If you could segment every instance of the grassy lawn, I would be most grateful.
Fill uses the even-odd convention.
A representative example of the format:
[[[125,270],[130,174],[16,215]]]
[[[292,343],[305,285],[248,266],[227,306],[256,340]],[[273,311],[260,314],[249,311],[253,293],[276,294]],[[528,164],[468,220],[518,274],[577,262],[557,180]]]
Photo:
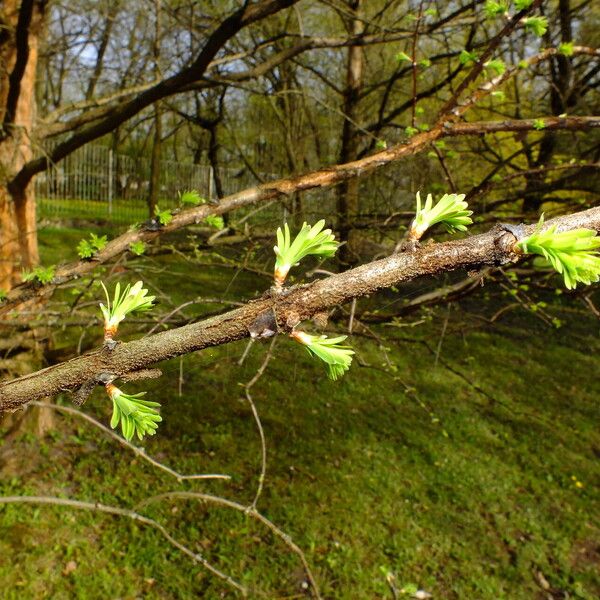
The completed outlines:
[[[258,508],[293,537],[305,552],[327,599],[394,598],[385,577],[391,573],[398,588],[412,583],[441,599],[598,598],[600,594],[599,404],[598,322],[578,315],[557,331],[525,315],[492,327],[456,309],[446,329],[444,308],[416,328],[376,327],[386,345],[358,335],[351,339],[359,358],[341,382],[327,381],[323,368],[287,339],[278,340],[272,361],[252,392],[264,425],[268,450],[267,479]],[[228,473],[231,482],[179,482],[153,469],[85,423],[60,416],[56,431],[44,441],[26,436],[14,443],[1,469],[0,493],[57,495],[136,508],[164,523],[175,536],[240,581],[270,598],[302,598],[303,573],[297,557],[250,517],[200,502],[173,500],[141,505],[147,497],[171,490],[197,490],[251,503],[260,470],[260,443],[251,412],[239,384],[252,378],[268,347],[257,343],[242,366],[236,365],[246,346],[240,342],[169,361],[160,380],[127,384],[130,391],[145,389],[164,406],[158,435],[144,443],[148,453],[182,472]],[[173,548],[155,531],[125,519],[71,509],[13,505],[0,507],[0,581],[4,598],[175,599],[238,597],[231,589]],[[167,265],[173,303],[197,293],[239,298],[267,285],[253,277],[200,269]],[[44,252],[51,262],[69,255],[51,229],[43,232]],[[98,390],[82,409],[108,423],[110,405]],[[67,230],[61,240],[70,248],[81,231]]]

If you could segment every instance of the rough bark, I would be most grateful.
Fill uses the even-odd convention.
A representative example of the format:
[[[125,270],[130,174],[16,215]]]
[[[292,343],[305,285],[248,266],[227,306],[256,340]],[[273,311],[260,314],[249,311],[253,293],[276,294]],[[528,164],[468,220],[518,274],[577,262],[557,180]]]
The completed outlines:
[[[10,289],[19,279],[21,270],[30,268],[38,262],[34,193],[32,179],[22,186],[12,186],[10,181],[32,157],[31,139],[34,115],[35,81],[39,40],[44,24],[45,0],[32,0],[28,1],[6,0],[0,16],[5,32],[6,38],[0,47],[0,116],[2,123],[0,134],[0,289]]]

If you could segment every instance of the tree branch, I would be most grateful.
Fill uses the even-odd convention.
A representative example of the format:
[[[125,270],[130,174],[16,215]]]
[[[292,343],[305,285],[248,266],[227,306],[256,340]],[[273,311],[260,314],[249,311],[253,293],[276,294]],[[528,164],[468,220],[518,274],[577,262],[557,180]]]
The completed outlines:
[[[48,168],[52,163],[57,162],[81,146],[110,132],[123,123],[157,101],[172,95],[201,78],[206,71],[211,61],[227,42],[246,26],[261,20],[295,4],[298,0],[264,0],[256,4],[246,4],[223,20],[209,37],[194,62],[174,75],[143,92],[124,104],[118,105],[102,120],[81,130],[59,145],[47,156],[42,156],[27,163],[10,183],[11,189],[23,189],[34,175]]]
[[[35,297],[44,297],[50,295],[56,286],[78,278],[94,270],[98,265],[106,263],[127,251],[132,243],[139,241],[149,242],[162,235],[202,221],[211,215],[222,215],[231,211],[260,202],[269,201],[307,190],[327,188],[354,177],[362,176],[401,159],[415,154],[427,148],[430,143],[444,137],[488,134],[503,131],[534,131],[538,120],[527,119],[523,120],[506,120],[498,122],[441,123],[429,131],[415,135],[408,143],[398,145],[358,160],[325,168],[298,176],[265,183],[233,194],[222,199],[218,205],[204,205],[181,211],[174,215],[170,224],[157,230],[141,229],[128,231],[108,243],[104,249],[95,255],[93,261],[77,261],[58,267],[52,283],[41,286],[35,283],[22,283],[11,290],[0,306],[0,317],[18,304]],[[543,120],[546,128],[556,130],[585,131],[600,127],[600,116],[585,117],[549,117]]]
[[[519,258],[511,251],[516,240],[512,234],[495,227],[488,232],[461,240],[423,246],[412,252],[403,252],[309,284],[293,287],[281,294],[268,294],[237,309],[200,322],[148,336],[142,339],[118,344],[112,352],[104,348],[20,378],[0,384],[0,410],[10,410],[18,408],[33,400],[67,391],[73,392],[86,383],[97,380],[101,376],[120,377],[163,360],[248,337],[250,328],[259,316],[269,313],[274,314],[280,331],[290,331],[290,324],[306,320],[329,308],[424,275],[433,275],[462,268],[470,269],[507,263]],[[600,230],[600,206],[589,210],[551,220],[547,224],[556,224],[563,230],[585,227]],[[526,231],[532,231],[535,226],[529,226]]]

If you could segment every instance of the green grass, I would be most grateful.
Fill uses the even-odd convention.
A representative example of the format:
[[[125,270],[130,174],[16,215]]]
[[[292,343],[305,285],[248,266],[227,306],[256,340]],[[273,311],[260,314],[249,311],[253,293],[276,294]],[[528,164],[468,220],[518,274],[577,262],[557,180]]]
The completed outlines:
[[[375,340],[352,336],[358,359],[341,382],[328,382],[323,367],[286,338],[278,341],[273,360],[252,392],[265,428],[268,448],[267,478],[259,509],[289,533],[304,550],[327,599],[393,598],[384,576],[391,571],[399,587],[413,582],[438,598],[495,600],[564,597],[591,599],[600,596],[598,430],[600,382],[597,377],[598,323],[578,315],[559,330],[548,329],[524,314],[494,327],[482,326],[482,320],[454,313],[442,339],[437,364],[434,355],[444,329],[445,308],[417,328],[378,327],[377,333],[385,337],[385,352]],[[144,443],[149,453],[183,472],[218,472],[231,474],[232,482],[180,483],[146,465],[87,425],[60,416],[54,435],[42,441],[26,436],[12,444],[1,472],[0,494],[54,494],[136,508],[146,497],[173,489],[207,491],[248,503],[253,498],[260,466],[260,441],[240,384],[252,378],[267,348],[256,343],[242,367],[236,364],[246,345],[240,342],[182,358],[182,396],[178,395],[180,359],[165,364],[162,379],[123,385],[131,393],[144,389],[163,404],[163,421],[156,436]],[[158,533],[124,519],[66,509],[10,505],[0,508],[0,583],[5,598],[125,598],[176,599],[236,597],[236,593],[164,542]],[[246,515],[189,501],[170,501],[139,508],[167,525],[181,539],[239,580],[273,598],[302,598],[303,572],[296,557]],[[163,288],[170,277],[173,303],[191,295],[223,295],[233,274],[169,264],[168,275],[158,275]],[[226,296],[249,295],[265,284],[250,275],[235,278]],[[99,389],[82,409],[108,422],[111,406]],[[539,581],[547,581],[551,590],[544,592]]]
[[[127,200],[115,199],[112,203],[112,212],[109,212],[109,205],[107,201],[98,201],[86,199],[56,199],[40,198],[37,203],[38,209],[38,215],[40,219],[53,221],[68,220],[103,222],[113,223],[119,225],[131,225],[138,222],[142,222],[148,219],[148,210],[147,203],[143,200],[131,199]],[[175,208],[176,201],[167,201],[163,199],[160,203],[161,208]]]

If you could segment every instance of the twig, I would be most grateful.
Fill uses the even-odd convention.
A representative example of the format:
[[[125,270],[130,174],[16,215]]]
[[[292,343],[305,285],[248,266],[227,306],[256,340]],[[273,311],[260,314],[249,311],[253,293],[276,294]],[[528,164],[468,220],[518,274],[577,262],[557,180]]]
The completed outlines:
[[[257,488],[254,499],[251,505],[252,509],[256,509],[257,503],[262,492],[266,475],[266,460],[267,456],[266,449],[266,440],[263,427],[255,404],[250,393],[250,389],[254,386],[263,374],[272,357],[273,350],[277,339],[278,338],[274,337],[261,365],[251,380],[244,386],[246,398],[251,408],[259,432],[261,443],[261,471]]]
[[[0,504],[42,504],[60,506],[65,506],[81,510],[87,510],[100,512],[128,518],[158,530],[170,544],[203,566],[209,571],[239,591],[246,597],[248,593],[247,589],[228,575],[212,565],[199,553],[194,552],[189,548],[174,538],[165,527],[156,521],[133,510],[120,507],[105,505],[98,502],[90,502],[47,496],[0,496]]]
[[[50,408],[85,420],[104,432],[110,437],[129,449],[137,456],[148,462],[157,468],[167,473],[175,478],[179,481],[186,480],[196,480],[219,479],[230,480],[232,476],[221,474],[197,474],[187,475],[181,474],[151,457],[147,455],[144,449],[129,442],[95,419],[82,411],[65,406],[54,404],[49,404],[37,401],[31,401],[28,405],[44,408]]]
[[[259,512],[253,506],[246,506],[237,502],[218,496],[196,492],[167,492],[146,499],[139,505],[142,506],[151,502],[172,498],[179,499],[194,499],[202,502],[214,504],[230,508],[248,515],[260,522],[264,525],[289,548],[294,553],[298,556],[302,564],[316,600],[322,600],[316,580],[305,556],[302,550],[293,542],[292,538],[266,517]]]

